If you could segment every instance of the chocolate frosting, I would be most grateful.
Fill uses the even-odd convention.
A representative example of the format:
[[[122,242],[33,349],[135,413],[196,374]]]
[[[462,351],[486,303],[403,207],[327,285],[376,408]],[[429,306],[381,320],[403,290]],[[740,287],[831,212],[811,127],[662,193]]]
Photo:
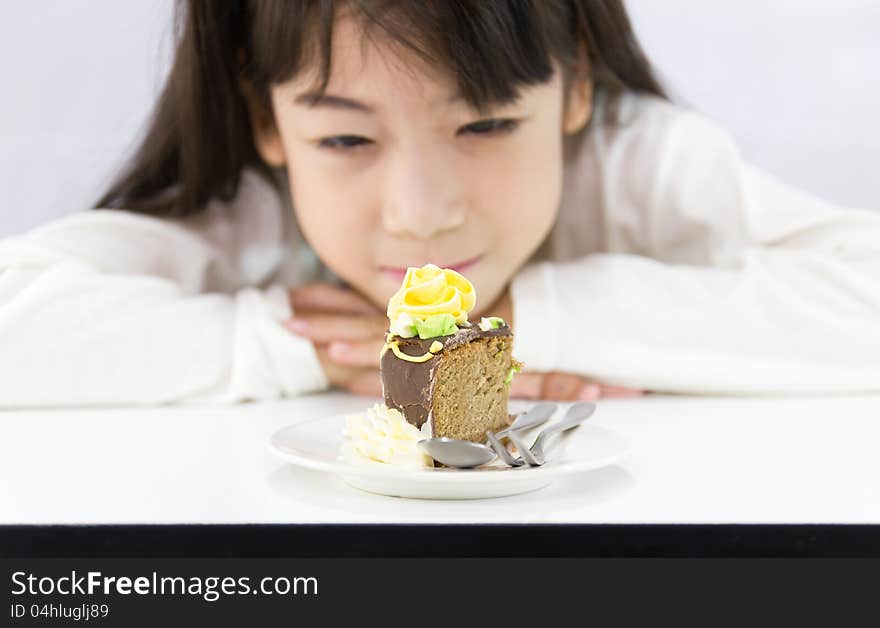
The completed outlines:
[[[513,335],[509,325],[505,324],[498,328],[484,331],[476,325],[461,328],[455,334],[427,339],[422,339],[417,336],[412,338],[404,338],[394,335],[389,340],[397,341],[400,351],[406,355],[419,356],[429,352],[430,346],[438,340],[444,347],[432,358],[424,362],[417,363],[399,359],[390,349],[385,351],[380,360],[380,370],[385,404],[402,412],[408,422],[419,428],[423,425],[428,418],[433,400],[433,390],[434,374],[440,363],[445,350],[456,348],[479,338]]]

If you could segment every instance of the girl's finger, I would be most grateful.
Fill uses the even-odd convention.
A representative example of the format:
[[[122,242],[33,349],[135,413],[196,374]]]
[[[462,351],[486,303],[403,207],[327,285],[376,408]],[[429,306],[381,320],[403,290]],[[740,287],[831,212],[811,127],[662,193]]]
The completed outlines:
[[[378,370],[371,373],[363,373],[351,378],[344,387],[351,393],[357,395],[373,397],[382,397],[382,388]]]
[[[357,367],[370,367],[377,368],[379,363],[379,356],[384,344],[384,338],[359,341],[346,341],[342,340],[334,341],[329,344],[328,353],[330,359],[337,363]]]
[[[374,305],[364,297],[352,290],[326,283],[314,283],[298,287],[290,290],[290,300],[294,313],[301,310],[311,310],[355,314],[371,314],[382,313],[381,309]]]
[[[294,333],[308,338],[317,343],[326,343],[338,340],[360,340],[371,338],[383,337],[388,327],[388,320],[385,316],[377,315],[368,316],[364,315],[309,314],[299,317],[295,317],[284,323],[285,327]]]
[[[600,388],[578,375],[563,373],[553,372],[551,373],[522,373],[515,375],[511,383],[510,395],[515,398],[530,399],[534,400],[543,399],[559,401],[590,400],[598,398]]]
[[[315,349],[329,383],[334,386],[339,388],[348,389],[350,383],[361,378],[368,380],[374,378],[378,378],[378,369],[374,366],[370,368],[355,367],[336,363],[330,358],[328,345],[316,345]]]
[[[539,373],[520,373],[515,375],[511,383],[509,392],[510,396],[514,398],[535,400],[540,398],[543,379],[543,374]]]
[[[542,382],[541,399],[549,399],[563,401],[582,400],[593,400],[599,398],[600,392],[598,385],[589,383],[583,376],[567,373],[551,372],[545,374]]]
[[[545,399],[559,401],[592,400],[615,397],[619,398],[636,397],[646,394],[643,390],[598,383],[580,375],[556,372],[549,373],[525,373],[517,374],[511,383],[510,395],[514,398],[529,399]]]
[[[611,397],[624,398],[635,397],[644,395],[646,391],[642,389],[636,389],[619,386],[615,386],[602,384],[598,384],[601,390],[601,397]]]

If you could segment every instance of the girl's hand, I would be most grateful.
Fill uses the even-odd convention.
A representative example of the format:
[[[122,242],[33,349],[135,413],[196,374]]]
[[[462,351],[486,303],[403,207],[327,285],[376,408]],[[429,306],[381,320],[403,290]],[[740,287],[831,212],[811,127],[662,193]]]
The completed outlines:
[[[284,324],[290,331],[313,342],[321,365],[330,384],[356,394],[381,397],[381,383],[379,373],[379,357],[388,323],[385,313],[356,292],[327,283],[315,283],[293,289],[288,293],[295,316]]]
[[[646,393],[642,390],[604,384],[577,374],[558,372],[540,373],[526,371],[516,374],[511,383],[510,395],[515,398],[534,399],[549,399],[559,401],[592,400],[613,397],[637,397]],[[486,311],[485,315],[498,315],[514,326],[512,299],[508,288]]]
[[[326,376],[331,385],[345,389],[354,394],[378,397],[382,395],[378,357],[383,345],[388,323],[385,313],[354,291],[325,283],[316,283],[290,290],[290,300],[296,316],[284,325],[294,333],[312,341]],[[613,397],[634,397],[642,395],[645,391],[599,383],[581,375],[559,372],[541,373],[523,372],[515,376],[511,384],[511,397],[530,399],[551,399],[560,401],[591,400]],[[487,312],[499,315],[512,322],[512,309],[509,294],[505,293]]]
[[[535,399],[547,399],[556,401],[595,400],[604,398],[625,397],[636,397],[646,394],[643,390],[603,384],[577,374],[558,372],[539,373],[523,372],[515,375],[511,384],[510,396],[514,398]]]

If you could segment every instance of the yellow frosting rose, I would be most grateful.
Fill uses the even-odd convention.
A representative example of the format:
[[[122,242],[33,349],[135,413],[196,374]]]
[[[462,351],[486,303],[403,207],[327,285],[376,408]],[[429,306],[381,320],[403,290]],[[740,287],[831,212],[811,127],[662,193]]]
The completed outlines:
[[[402,313],[421,319],[440,314],[451,314],[459,324],[467,321],[468,312],[473,309],[476,301],[474,288],[470,281],[454,270],[440,268],[431,263],[420,268],[412,267],[408,268],[401,287],[390,299],[387,312],[389,319],[395,322]]]

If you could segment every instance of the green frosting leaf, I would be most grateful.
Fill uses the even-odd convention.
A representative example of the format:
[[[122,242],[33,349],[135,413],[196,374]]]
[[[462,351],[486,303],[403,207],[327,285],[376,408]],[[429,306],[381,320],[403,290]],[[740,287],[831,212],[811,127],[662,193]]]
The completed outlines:
[[[504,383],[509,385],[512,381],[514,374],[520,372],[520,368],[516,365],[512,365]]]
[[[440,314],[431,316],[423,320],[415,318],[414,325],[420,339],[426,339],[454,334],[459,329],[455,322],[455,318],[450,314]]]

